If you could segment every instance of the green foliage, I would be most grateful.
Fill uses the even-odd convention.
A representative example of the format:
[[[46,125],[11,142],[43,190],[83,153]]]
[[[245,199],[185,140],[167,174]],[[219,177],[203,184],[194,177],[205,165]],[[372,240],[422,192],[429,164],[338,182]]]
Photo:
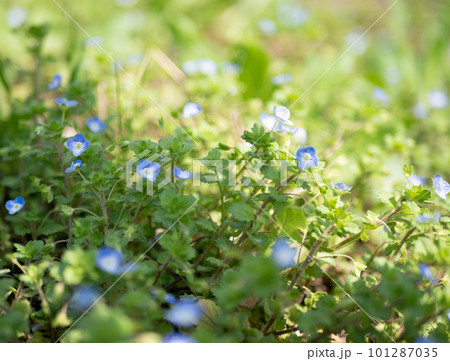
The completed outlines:
[[[348,33],[362,24],[335,22],[327,9],[317,8],[312,20],[293,28],[286,21],[278,21],[278,34],[262,34],[258,29],[259,17],[272,17],[278,10],[276,2],[241,1],[141,2],[136,6],[150,17],[144,24],[104,1],[88,2],[85,11],[73,4],[85,17],[83,24],[96,24],[107,33],[106,47],[119,57],[127,76],[115,66],[105,54],[81,41],[80,34],[61,30],[67,19],[51,25],[39,22],[51,2],[36,1],[29,9],[44,9],[13,31],[5,30],[0,61],[0,191],[2,204],[21,196],[26,200],[23,208],[11,215],[2,205],[0,227],[0,342],[159,342],[176,330],[201,342],[327,342],[338,339],[348,342],[411,342],[422,336],[435,341],[448,341],[450,297],[448,284],[450,203],[437,195],[430,180],[437,172],[449,181],[449,108],[429,110],[425,119],[416,118],[411,110],[417,101],[424,102],[429,89],[450,84],[447,43],[449,30],[446,5],[414,2],[414,9],[394,8],[378,25],[386,28],[370,32],[370,45],[364,54],[346,53],[341,62],[320,77],[340,53]],[[262,111],[271,114],[273,105],[290,106],[291,120],[308,131],[307,145],[314,145],[320,160],[316,167],[299,170],[295,154],[305,141],[295,136],[265,129],[257,120]],[[195,300],[203,312],[201,320],[191,328],[177,327],[166,320],[172,298]],[[233,60],[239,73],[229,73],[220,67],[216,74],[183,74],[181,63],[199,56],[205,52],[220,64]],[[97,260],[103,246],[121,255],[119,271],[110,271]],[[143,158],[160,164],[161,170],[152,183],[139,175],[137,168]],[[91,142],[87,150],[76,158],[65,143],[78,132]],[[202,112],[194,118],[182,117],[182,106],[189,101],[202,104]],[[290,265],[281,266],[275,254],[280,238],[286,241]],[[379,104],[371,95],[375,86],[384,88],[391,98],[390,105]],[[103,132],[91,132],[85,119],[99,115],[107,126]],[[137,65],[128,56],[141,49],[143,38],[151,47]],[[293,82],[273,85],[272,76],[291,70]],[[47,88],[55,71],[63,74],[63,82],[56,91]],[[194,172],[192,180],[177,179],[172,171],[176,167]],[[75,107],[58,107],[53,99],[58,96],[79,102]],[[415,185],[408,179],[415,174],[426,174],[425,185]],[[65,174],[74,160],[82,160],[82,167]],[[346,181],[353,189],[340,190],[333,184]],[[83,302],[76,298],[86,290],[93,293]],[[420,28],[411,43],[405,33]],[[220,40],[221,47],[212,46],[211,39]],[[183,14],[172,11],[179,3]],[[385,33],[391,30],[395,37],[387,39]],[[373,22],[363,11],[360,18]],[[400,81],[392,82],[397,70]],[[426,20],[435,16],[432,26]]]

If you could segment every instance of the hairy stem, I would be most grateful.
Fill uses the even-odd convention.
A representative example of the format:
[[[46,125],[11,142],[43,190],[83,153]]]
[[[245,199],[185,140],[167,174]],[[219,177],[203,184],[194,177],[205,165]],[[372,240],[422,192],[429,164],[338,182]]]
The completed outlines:
[[[269,195],[262,204],[254,215],[253,220],[249,222],[249,223],[241,235],[236,243],[234,244],[233,249],[238,248],[247,237],[247,232],[252,228],[254,223],[260,214],[261,214],[272,198],[273,197]],[[293,179],[300,173],[298,172],[289,177],[287,180],[276,187],[276,192],[278,192],[284,187]],[[216,273],[212,280],[212,284],[216,283],[219,278],[224,271],[225,267],[220,267]],[[223,262],[226,266],[230,261],[232,257],[227,257]]]
[[[398,254],[403,246],[416,229],[416,227],[414,226],[406,233],[401,242],[394,253],[391,259],[392,264],[395,260]]]
[[[104,233],[105,239],[108,235],[108,230],[109,226],[108,221],[108,215],[104,193],[103,190],[100,194],[100,199],[104,221]]]
[[[294,275],[288,287],[288,291],[292,289],[298,280],[298,279],[306,267],[313,259],[315,254],[323,243],[324,243],[326,239],[330,234],[336,227],[334,223],[325,233],[324,236],[316,241],[303,262],[302,262],[297,271]],[[266,335],[268,334],[276,318],[276,313],[273,313],[270,318],[268,322],[263,330],[263,334]]]

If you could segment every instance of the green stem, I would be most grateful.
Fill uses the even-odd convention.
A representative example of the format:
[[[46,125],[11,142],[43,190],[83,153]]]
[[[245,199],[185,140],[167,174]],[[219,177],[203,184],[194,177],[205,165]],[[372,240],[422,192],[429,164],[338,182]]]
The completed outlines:
[[[224,205],[225,207],[224,200],[224,193],[222,185],[218,175],[216,171],[216,173],[217,183],[219,188],[221,199],[221,225],[223,225],[225,217],[225,210]]]
[[[401,242],[394,253],[391,259],[391,263],[395,261],[395,259],[403,246],[407,241],[412,234],[416,229],[416,227],[414,226],[406,233]]]
[[[108,230],[109,226],[108,221],[108,215],[104,193],[103,190],[100,194],[100,199],[104,221],[104,237],[106,238],[108,235]]]
[[[287,290],[291,290],[306,267],[313,259],[315,254],[323,243],[327,240],[326,239],[330,234],[336,227],[334,223],[325,233],[324,236],[316,241],[305,259],[300,265],[298,270],[293,277]],[[275,311],[270,317],[268,322],[263,330],[263,334],[266,335],[268,334],[274,322],[276,317]]]
[[[116,98],[116,102],[118,121],[118,126],[120,134],[122,133],[122,119],[121,104],[120,83],[120,79],[118,66],[114,63],[115,75],[115,82]]]
[[[253,219],[249,223],[241,235],[236,243],[234,244],[233,249],[238,248],[247,237],[247,232],[252,228],[254,223],[258,217],[262,212],[272,198],[273,197],[269,195],[262,204],[254,215]],[[290,176],[287,180],[276,187],[276,191],[277,193],[301,172],[297,172]],[[218,279],[223,272],[226,267],[220,267],[216,273],[212,280],[212,284],[216,283]],[[223,262],[226,266],[230,261],[232,257],[227,257]]]

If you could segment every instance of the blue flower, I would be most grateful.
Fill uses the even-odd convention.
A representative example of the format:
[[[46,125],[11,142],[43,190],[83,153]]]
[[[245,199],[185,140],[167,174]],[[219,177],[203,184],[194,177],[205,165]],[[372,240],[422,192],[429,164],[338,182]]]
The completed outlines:
[[[75,107],[78,103],[77,101],[73,100],[67,100],[66,98],[58,97],[55,99],[56,104],[61,107],[67,107],[65,108]]]
[[[176,177],[182,180],[188,180],[192,178],[193,176],[193,175],[190,171],[179,168],[174,168],[173,172],[175,176]]]
[[[18,197],[13,200],[8,200],[5,204],[5,206],[8,211],[11,215],[16,213],[22,209],[25,204],[24,198],[22,197]]]
[[[432,339],[421,336],[420,336],[416,338],[414,342],[417,343],[434,343],[436,342]]]
[[[196,301],[186,300],[179,300],[166,314],[165,319],[175,325],[179,327],[193,327],[199,323],[203,315],[203,310]]]
[[[344,183],[332,183],[332,188],[333,188],[339,191],[346,192],[348,192],[353,188]]]
[[[441,213],[437,212],[433,215],[432,215],[429,213],[424,212],[415,218],[416,222],[417,222],[421,224],[433,222],[438,222],[440,218],[440,214]]]
[[[276,117],[269,115],[266,113],[261,113],[259,119],[265,129],[271,131],[274,130],[278,122]]]
[[[434,276],[431,270],[428,265],[423,264],[419,264],[419,269],[421,276],[431,282],[434,282],[435,280]]]
[[[295,265],[295,257],[297,253],[297,250],[291,247],[291,245],[286,238],[282,238],[277,240],[271,249],[271,258],[276,265],[280,268],[283,269],[291,267]]]
[[[307,133],[305,129],[298,127],[295,127],[291,128],[291,138],[299,144],[305,144],[307,140]]]
[[[81,133],[77,134],[72,138],[68,139],[66,143],[67,148],[72,152],[75,157],[79,156],[88,149],[89,145],[89,142]]]
[[[171,294],[166,294],[164,298],[165,302],[172,304],[176,302],[176,297]]]
[[[82,162],[81,160],[77,160],[73,162],[69,165],[69,167],[65,169],[64,173],[71,173],[75,171],[77,167],[82,167]]]
[[[285,73],[283,74],[277,75],[272,77],[271,79],[272,83],[273,84],[278,86],[289,82],[292,81],[292,75],[289,73]]]
[[[296,154],[296,158],[298,162],[298,165],[299,169],[313,168],[314,167],[318,164],[319,159],[314,148],[312,147],[304,147],[306,148],[301,148],[297,150]]]
[[[138,164],[137,168],[137,172],[141,177],[146,179],[152,182],[154,182],[161,169],[160,165],[157,163],[151,162],[151,161],[147,159],[142,159]]]
[[[107,247],[103,247],[98,250],[95,262],[96,262],[98,268],[108,273],[113,274],[120,274],[123,270],[122,261],[123,257],[121,252],[111,248]]]
[[[275,128],[275,132],[280,133],[286,134],[291,133],[293,128],[291,128],[288,126],[284,124],[278,123],[276,127]]]
[[[165,337],[163,341],[165,343],[195,343],[196,341],[191,337],[187,335],[186,335],[176,332],[173,333]]]
[[[258,27],[260,31],[266,35],[272,35],[276,34],[277,30],[277,27],[274,21],[270,19],[265,18],[258,20]]]
[[[54,75],[51,82],[48,87],[49,90],[56,90],[60,85],[62,80],[62,76],[59,74],[55,74],[57,75]]]
[[[446,199],[447,194],[450,190],[450,186],[448,182],[443,179],[441,175],[437,174],[434,178],[433,181],[433,185],[438,196],[442,198],[442,199]]]
[[[280,123],[287,125],[291,125],[295,124],[293,122],[289,120],[290,114],[290,110],[287,108],[283,106],[274,106],[273,111],[274,115]]]
[[[97,117],[93,117],[86,120],[86,123],[90,130],[95,133],[102,131],[106,128],[106,124],[103,122]]]
[[[448,97],[447,95],[444,91],[440,90],[434,89],[429,92],[428,97],[429,103],[432,108],[437,109],[443,109],[447,107],[448,105]]]
[[[189,102],[184,106],[182,116],[184,118],[191,118],[196,116],[199,115],[202,109],[202,106],[199,104]]]
[[[168,293],[164,295],[164,301],[167,303],[172,304],[176,302],[176,297],[169,293]],[[154,297],[159,298],[158,293],[154,290],[152,290],[151,293]]]
[[[236,63],[228,62],[223,62],[222,65],[222,69],[224,73],[233,74],[237,74],[241,73],[242,70],[240,65]]]
[[[83,311],[87,309],[93,305],[101,296],[99,292],[96,287],[92,286],[82,286],[75,291],[70,301],[72,307],[78,310]]]
[[[27,17],[27,11],[24,7],[14,6],[9,9],[7,13],[6,20],[7,24],[12,28],[14,29],[18,28],[23,25],[26,21]]]
[[[281,106],[280,107],[274,106],[274,112],[275,116],[268,115],[267,113],[261,113],[259,119],[262,124],[266,130],[271,131],[275,131],[276,133],[280,133],[289,134],[300,143],[302,144],[306,142],[306,132],[303,128],[293,127],[292,128],[288,126],[294,123],[288,119],[290,114],[289,109]]]
[[[311,14],[309,10],[301,6],[296,5],[287,3],[283,3],[279,6],[278,13],[278,19],[280,23],[287,27],[293,28],[301,25],[308,20]]]
[[[419,103],[421,102],[414,104],[413,111],[414,117],[417,119],[423,119],[428,115],[428,111],[427,106],[423,103]]]
[[[373,89],[373,94],[374,98],[386,106],[390,104],[391,101],[389,96],[387,94],[382,88],[377,87]]]
[[[412,174],[408,179],[408,182],[412,184],[414,186],[420,186],[420,185],[424,186],[426,182],[426,180],[424,176]]]
[[[207,76],[211,76],[216,74],[218,70],[218,67],[216,63],[212,60],[208,58],[202,58],[196,60],[188,61],[182,64],[182,70],[187,74],[194,74],[199,72]]]

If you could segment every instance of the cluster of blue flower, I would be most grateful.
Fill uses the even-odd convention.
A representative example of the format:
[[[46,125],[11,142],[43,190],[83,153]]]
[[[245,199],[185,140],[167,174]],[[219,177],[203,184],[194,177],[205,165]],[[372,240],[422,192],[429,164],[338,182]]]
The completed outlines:
[[[431,89],[428,94],[428,102],[418,102],[413,106],[412,113],[416,119],[423,119],[428,116],[429,108],[439,110],[447,108],[449,104],[448,96],[443,90],[437,89]],[[384,106],[389,106],[391,102],[391,99],[384,89],[377,87],[373,89],[373,97]]]
[[[147,159],[143,159],[138,163],[137,170],[138,175],[147,180],[151,182],[154,182],[161,170],[161,167],[159,163],[153,162]],[[174,176],[182,180],[188,180],[194,177],[191,171],[176,167],[173,170]]]
[[[193,299],[184,298],[177,300],[172,294],[165,294],[164,299],[165,303],[172,305],[165,314],[164,318],[173,325],[179,328],[190,328],[196,326],[200,322],[204,315],[204,311],[197,301]],[[97,252],[95,263],[100,270],[112,275],[122,275],[131,271],[136,271],[135,263],[123,263],[123,253],[110,247],[102,247]],[[83,312],[95,304],[101,299],[101,295],[99,291],[96,287],[89,285],[85,285],[78,288],[71,297],[71,307],[75,310]],[[179,332],[175,332],[165,337],[163,341],[168,343],[191,342],[195,342],[194,339]],[[157,297],[157,293],[152,290],[152,296]]]

